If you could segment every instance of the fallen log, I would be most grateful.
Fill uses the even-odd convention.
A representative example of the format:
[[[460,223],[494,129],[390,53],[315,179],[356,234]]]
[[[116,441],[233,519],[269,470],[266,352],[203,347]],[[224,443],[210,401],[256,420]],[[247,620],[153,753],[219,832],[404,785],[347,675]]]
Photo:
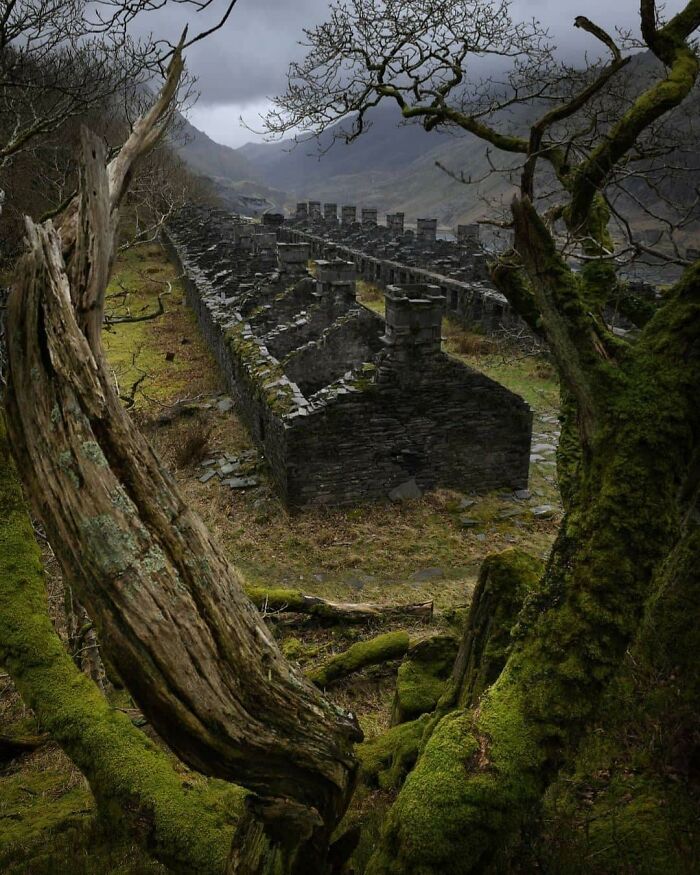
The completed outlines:
[[[369,603],[357,603],[335,602],[316,596],[303,593],[299,590],[279,588],[270,589],[246,586],[246,594],[263,613],[304,613],[330,622],[361,623],[374,620],[385,621],[403,619],[411,619],[429,623],[433,615],[433,601],[402,605],[384,605]]]
[[[410,643],[409,635],[404,631],[395,631],[382,634],[368,640],[357,642],[346,650],[332,657],[323,665],[307,674],[308,678],[317,686],[322,688],[333,682],[348,676],[366,667],[378,664],[403,657],[408,650]]]

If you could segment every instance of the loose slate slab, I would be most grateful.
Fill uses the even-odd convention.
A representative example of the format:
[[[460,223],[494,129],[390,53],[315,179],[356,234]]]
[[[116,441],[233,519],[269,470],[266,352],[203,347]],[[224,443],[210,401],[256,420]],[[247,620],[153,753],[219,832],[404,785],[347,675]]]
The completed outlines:
[[[466,516],[460,518],[460,525],[464,528],[472,528],[477,526],[481,523],[479,520]]]
[[[233,489],[242,489],[255,487],[259,485],[259,480],[254,477],[235,477],[222,481],[223,483]]]
[[[422,491],[418,486],[414,477],[389,491],[388,498],[393,502],[400,502],[422,498]]]
[[[225,476],[232,474],[240,470],[241,464],[237,462],[228,462],[221,465],[220,470],[220,475]]]

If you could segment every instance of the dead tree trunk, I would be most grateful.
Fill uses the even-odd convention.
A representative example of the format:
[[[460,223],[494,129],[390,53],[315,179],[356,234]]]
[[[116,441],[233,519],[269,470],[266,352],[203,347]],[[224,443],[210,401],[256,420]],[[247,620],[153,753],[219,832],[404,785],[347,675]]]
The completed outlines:
[[[24,484],[63,568],[96,625],[102,646],[147,718],[166,742],[185,762],[204,773],[240,783],[269,801],[269,808],[283,818],[287,800],[297,821],[306,813],[310,843],[306,871],[324,871],[323,847],[347,806],[355,781],[356,765],[351,745],[362,736],[354,719],[333,706],[284,659],[258,613],[245,594],[238,573],[181,496],[173,480],[121,406],[104,361],[100,338],[105,290],[112,264],[118,207],[136,162],[157,140],[170,115],[182,64],[176,53],[165,87],[154,106],[135,124],[134,132],[106,169],[103,145],[86,131],[83,135],[83,164],[80,193],[57,224],[27,222],[27,250],[20,263],[8,311],[8,424]]]
[[[127,716],[111,706],[92,681],[78,669],[55,630],[49,615],[41,557],[9,451],[4,421],[0,415],[0,662],[5,666],[25,704],[31,708],[47,736],[8,738],[0,735],[0,762],[28,751],[48,740],[58,743],[87,779],[99,810],[108,817],[111,831],[124,829],[170,871],[184,875],[224,875],[231,840],[242,815],[243,803],[240,788],[201,781],[183,782],[183,772],[164,751],[133,725]]]
[[[315,595],[305,594],[299,590],[279,588],[269,589],[248,586],[245,591],[255,605],[264,612],[307,614],[316,619],[334,623],[359,623],[401,620],[431,622],[433,615],[433,601],[399,605],[386,605],[367,603],[334,602]]]

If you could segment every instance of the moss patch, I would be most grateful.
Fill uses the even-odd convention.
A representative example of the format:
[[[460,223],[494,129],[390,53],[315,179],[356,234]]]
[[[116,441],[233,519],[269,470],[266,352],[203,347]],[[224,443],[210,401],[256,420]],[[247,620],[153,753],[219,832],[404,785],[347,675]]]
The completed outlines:
[[[333,681],[349,675],[369,666],[400,658],[405,654],[409,646],[409,637],[406,631],[394,631],[382,634],[368,640],[357,642],[345,651],[333,657],[322,666],[309,673],[309,677],[317,686],[324,687]]]
[[[399,668],[392,717],[393,724],[402,723],[434,710],[444,690],[446,681],[450,675],[458,649],[457,639],[449,635],[438,635],[417,643],[402,662]]]
[[[386,790],[394,790],[399,788],[417,759],[422,737],[428,721],[427,714],[417,719],[392,727],[384,733],[369,741],[360,744],[357,748],[357,754],[361,764],[363,780],[370,786],[379,787]]]

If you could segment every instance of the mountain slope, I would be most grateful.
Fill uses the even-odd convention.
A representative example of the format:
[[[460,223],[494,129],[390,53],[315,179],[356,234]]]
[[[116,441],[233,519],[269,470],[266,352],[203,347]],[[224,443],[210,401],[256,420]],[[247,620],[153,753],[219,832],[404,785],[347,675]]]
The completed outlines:
[[[377,207],[380,213],[404,210],[408,218],[435,216],[443,223],[468,221],[484,213],[483,197],[507,198],[512,188],[503,174],[490,174],[484,143],[466,133],[427,132],[417,124],[402,124],[400,115],[393,104],[376,108],[369,117],[373,123],[359,139],[349,144],[339,140],[333,142],[339,126],[325,133],[318,142],[310,141],[295,146],[289,141],[271,144],[248,144],[238,150],[268,184],[288,191],[294,199],[310,199]],[[475,179],[486,177],[479,185],[461,185],[436,166],[436,160],[457,173],[461,171]]]
[[[398,109],[392,104],[381,104],[368,116],[374,124],[353,143],[333,142],[340,126],[331,129],[319,139],[294,146],[291,141],[268,144],[248,144],[237,150],[267,184],[290,192],[288,207],[293,208],[293,201],[310,199],[377,207],[381,216],[385,212],[404,211],[408,221],[420,216],[438,218],[443,226],[472,221],[494,211],[494,205],[506,206],[516,190],[506,172],[491,172],[486,143],[466,133],[425,132],[418,124],[402,124]],[[635,56],[626,71],[633,89],[638,91],[663,70],[651,53],[645,52]],[[502,120],[509,128],[527,136],[528,125],[542,111],[540,106],[515,106]],[[696,89],[684,104],[669,117],[669,123],[684,128],[683,117],[700,116],[700,87]],[[518,163],[518,158],[491,149],[491,159],[498,168],[506,171]],[[436,166],[436,161],[458,175],[479,181],[470,185],[463,185]],[[635,222],[646,223],[637,206],[630,200],[624,208]],[[653,193],[636,184],[635,188],[645,201],[654,200]],[[685,175],[677,184],[687,194],[690,179]]]
[[[258,172],[241,151],[217,143],[206,134],[193,126],[181,115],[178,120],[178,136],[174,145],[179,155],[195,173],[212,178],[221,177],[235,182],[240,181],[262,182]]]

